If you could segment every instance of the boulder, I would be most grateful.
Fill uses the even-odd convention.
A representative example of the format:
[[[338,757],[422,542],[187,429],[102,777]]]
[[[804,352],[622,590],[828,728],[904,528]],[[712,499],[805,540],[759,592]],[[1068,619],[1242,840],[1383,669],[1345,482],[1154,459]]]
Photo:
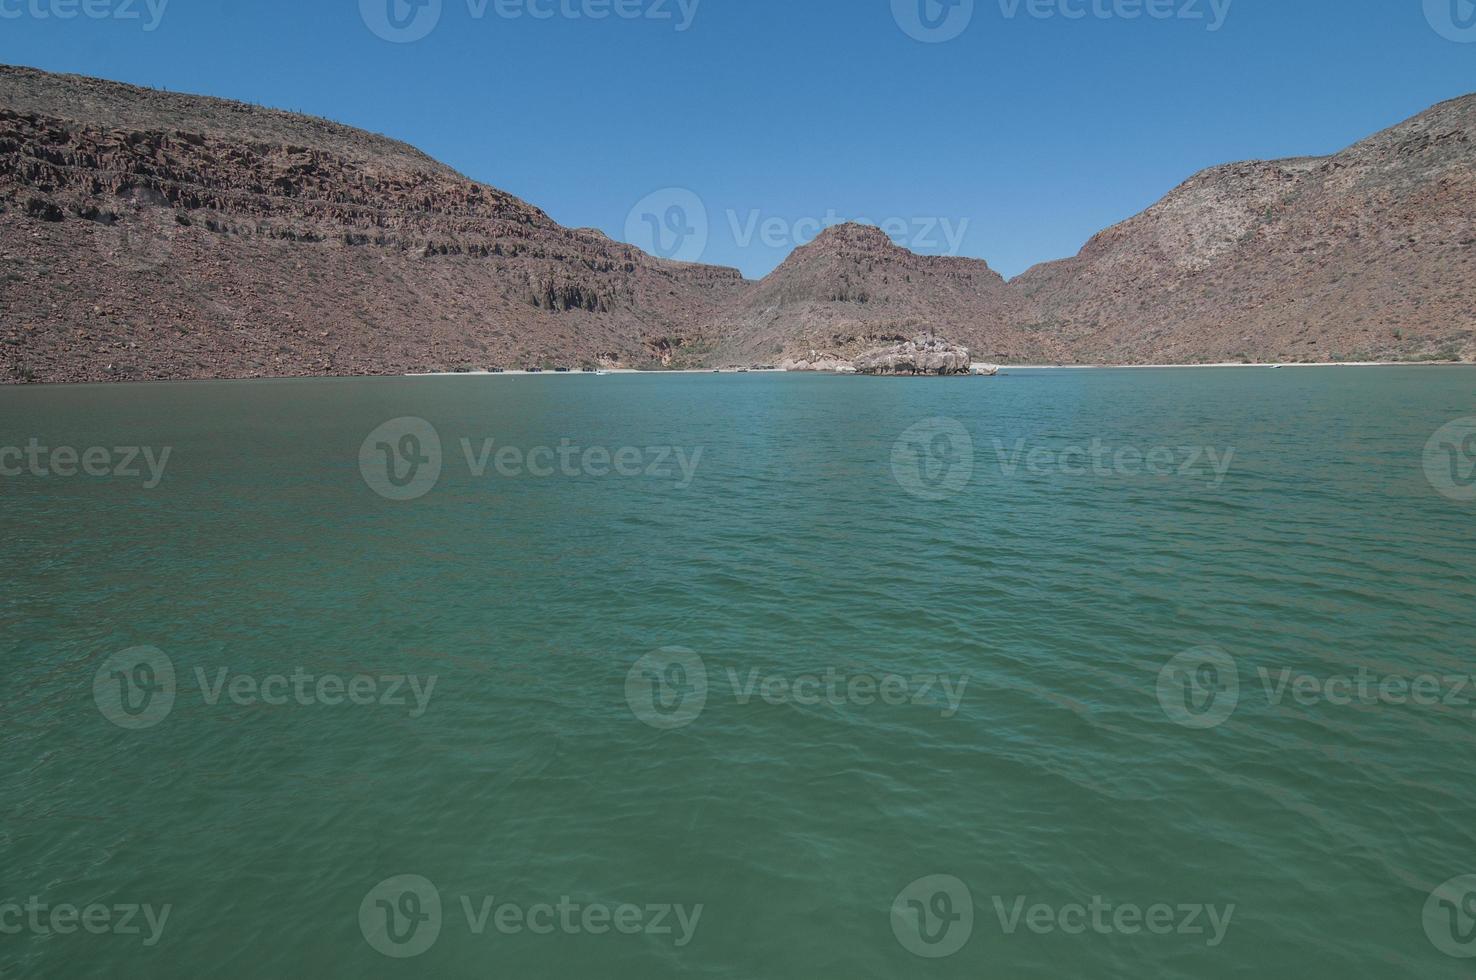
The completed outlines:
[[[854,359],[856,373],[874,375],[951,375],[970,373],[971,358],[968,349],[931,337],[918,337],[903,343],[870,350]]]
[[[854,373],[855,370],[850,362],[832,353],[819,353],[811,351],[808,358],[787,359],[780,364],[781,370],[788,372],[817,372]]]

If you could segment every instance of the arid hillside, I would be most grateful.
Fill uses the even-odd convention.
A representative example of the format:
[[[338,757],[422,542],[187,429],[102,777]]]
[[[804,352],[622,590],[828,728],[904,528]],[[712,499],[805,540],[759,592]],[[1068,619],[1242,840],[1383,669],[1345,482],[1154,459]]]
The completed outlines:
[[[1034,308],[1035,328],[1058,339],[1074,360],[1133,363],[1256,360],[1476,359],[1476,95],[1444,103],[1331,157],[1231,164],[1197,174],[1144,213],[1097,234],[1075,258],[1036,266],[1010,284]]]
[[[400,142],[327,121],[240,103],[0,66],[0,381],[65,381],[366,374],[562,366],[726,366],[840,355],[927,333],[968,347],[977,359],[1001,362],[1146,363],[1246,360],[1476,359],[1476,95],[1446,102],[1333,156],[1226,165],[1195,175],[1149,210],[1096,235],[1076,257],[1040,265],[1008,283],[979,259],[915,255],[870,226],[831,228],[756,283],[731,269],[661,260],[590,229],[563,228],[530,203],[467,178]]]
[[[85,380],[358,374],[599,363],[656,366],[681,347],[693,325],[744,286],[736,270],[665,262],[592,231],[564,229],[538,209],[502,191],[471,181],[403,144],[325,121],[248,105],[16,68],[0,68],[0,374],[13,380]]]
[[[999,361],[1037,361],[1062,357],[1052,337],[1020,329],[1030,318],[1027,305],[986,262],[977,259],[917,255],[896,245],[876,227],[848,224],[829,228],[812,242],[795,250],[773,273],[731,298],[705,331],[717,339],[713,358],[721,363],[784,359],[785,355],[807,356],[811,350],[847,356],[886,341],[900,341],[928,331],[966,346],[979,357]]]

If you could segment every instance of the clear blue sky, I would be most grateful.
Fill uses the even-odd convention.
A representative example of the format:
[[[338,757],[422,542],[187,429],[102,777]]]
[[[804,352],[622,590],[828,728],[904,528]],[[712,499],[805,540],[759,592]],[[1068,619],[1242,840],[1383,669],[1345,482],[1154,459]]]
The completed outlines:
[[[711,228],[702,259],[764,275],[802,238],[826,218],[905,219],[904,244],[945,252],[944,225],[967,229],[956,249],[1013,276],[1034,263],[1074,253],[1092,233],[1142,209],[1201,167],[1234,160],[1330,152],[1446,98],[1476,91],[1476,44],[1458,41],[1473,0],[1233,0],[1217,32],[1210,0],[975,0],[972,12],[920,0],[700,0],[685,31],[678,0],[444,0],[434,30],[410,44],[384,41],[367,24],[388,25],[391,1],[413,30],[435,12],[396,1],[304,0],[170,0],[155,24],[159,0],[0,0],[0,61],[240,99],[322,115],[409,141],[470,176],[528,199],[568,226],[592,226],[626,239],[628,213],[648,194],[668,186],[691,189],[706,208]],[[1120,16],[1148,5],[1172,13],[1202,13],[1201,19]],[[670,19],[615,17],[619,3],[627,11],[670,14]],[[901,26],[933,39],[964,27],[951,41],[919,42]],[[572,12],[613,11],[606,19],[564,16]],[[929,34],[922,13],[942,24]]]

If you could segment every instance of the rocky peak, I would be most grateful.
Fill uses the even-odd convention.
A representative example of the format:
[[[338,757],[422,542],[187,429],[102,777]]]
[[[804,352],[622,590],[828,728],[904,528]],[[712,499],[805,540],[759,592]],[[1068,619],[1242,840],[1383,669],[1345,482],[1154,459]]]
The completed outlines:
[[[811,244],[831,248],[852,247],[902,251],[880,227],[854,222],[848,222],[828,227],[817,236]]]

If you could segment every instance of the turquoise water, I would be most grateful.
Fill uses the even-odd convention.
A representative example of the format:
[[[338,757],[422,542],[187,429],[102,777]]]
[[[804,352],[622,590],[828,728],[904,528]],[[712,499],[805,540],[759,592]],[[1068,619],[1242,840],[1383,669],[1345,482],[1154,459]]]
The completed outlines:
[[[390,379],[0,389],[0,447],[106,448],[109,476],[68,475],[67,454],[1,480],[5,565],[0,637],[10,673],[0,756],[0,972],[7,976],[870,977],[1468,977],[1476,920],[1476,899],[1453,878],[1476,873],[1476,686],[1458,693],[1455,678],[1476,674],[1475,532],[1458,439],[1449,480],[1424,452],[1437,428],[1476,413],[1476,372],[1459,369],[1015,371],[1000,379],[906,380],[757,375]],[[1361,671],[1375,679],[1444,684],[1432,705],[1345,696]],[[49,910],[93,906],[96,932],[53,930]],[[135,476],[115,474],[128,446],[148,447]],[[1267,695],[1286,669],[1304,695]]]

